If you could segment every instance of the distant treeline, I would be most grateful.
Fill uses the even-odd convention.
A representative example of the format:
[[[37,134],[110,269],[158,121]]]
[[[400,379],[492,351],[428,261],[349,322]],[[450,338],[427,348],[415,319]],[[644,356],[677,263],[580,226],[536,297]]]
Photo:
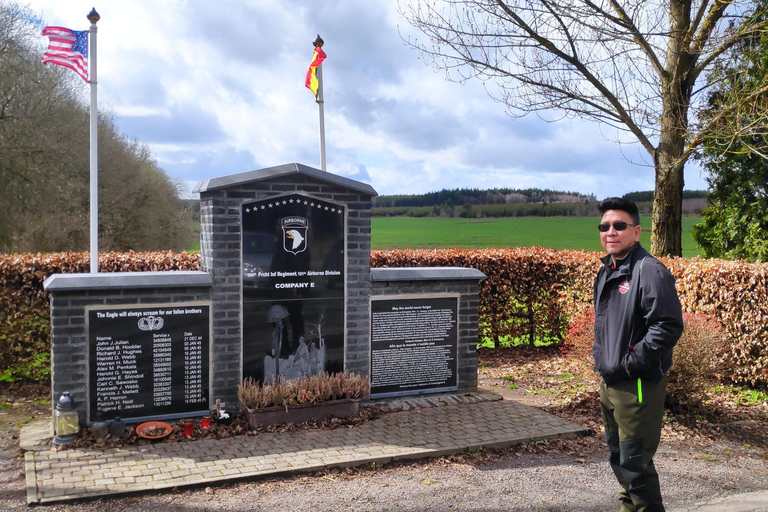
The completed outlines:
[[[634,192],[624,195],[623,197],[636,203],[645,202],[653,202],[654,196],[654,191],[646,191],[644,192]],[[709,196],[707,191],[689,191],[683,190],[683,200],[696,199],[705,199]]]
[[[372,216],[443,217],[480,218],[487,217],[512,217],[535,216],[543,217],[564,216],[590,216],[598,214],[598,202],[595,196],[578,193],[536,189],[496,189],[488,190],[466,189],[454,189],[415,195],[395,195],[374,197]],[[706,205],[707,191],[684,191],[683,196],[684,201],[683,208],[685,214],[699,214]],[[624,197],[636,202],[642,214],[650,215],[654,195],[653,191],[628,193]]]
[[[574,192],[564,192],[532,188],[523,190],[502,188],[489,190],[465,189],[444,190],[424,194],[379,196],[374,198],[374,207],[408,207],[482,205],[539,203],[543,204],[556,203],[570,203],[579,202],[587,204],[596,201],[595,195],[586,195]]]

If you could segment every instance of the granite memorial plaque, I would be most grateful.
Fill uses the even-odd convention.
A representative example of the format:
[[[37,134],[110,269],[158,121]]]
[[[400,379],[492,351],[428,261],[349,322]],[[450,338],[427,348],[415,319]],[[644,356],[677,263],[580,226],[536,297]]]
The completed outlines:
[[[98,413],[105,420],[118,416],[124,419],[153,418],[177,418],[184,415],[209,411],[209,369],[210,303],[174,303],[144,307],[127,307],[89,308],[87,314],[89,374],[89,421],[95,420]]]
[[[452,391],[458,389],[457,370],[458,330],[457,326],[458,296],[427,296],[422,298],[394,298],[374,299],[371,303],[371,397],[381,397],[433,392]]]
[[[331,373],[343,370],[345,320],[344,311],[345,279],[345,216],[343,206],[295,193],[242,204],[243,359],[243,377],[269,383],[280,374],[289,380],[326,371]]]

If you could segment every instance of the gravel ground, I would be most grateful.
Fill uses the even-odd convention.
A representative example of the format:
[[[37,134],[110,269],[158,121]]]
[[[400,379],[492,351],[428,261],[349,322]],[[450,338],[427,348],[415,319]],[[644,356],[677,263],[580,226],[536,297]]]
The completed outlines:
[[[514,449],[435,460],[393,464],[378,468],[342,469],[285,478],[270,478],[216,487],[34,507],[36,511],[154,511],[158,505],[172,511],[227,510],[291,511],[295,510],[330,511],[430,511],[439,510],[564,512],[609,511],[618,509],[614,497],[617,486],[601,454],[565,453],[540,449]],[[668,507],[685,506],[716,496],[764,489],[768,484],[768,464],[758,457],[743,457],[711,452],[705,457],[700,453],[671,449],[668,445],[659,454],[657,460]],[[23,470],[18,460],[2,460],[0,511],[26,511]]]
[[[509,367],[498,365],[503,371],[483,370],[479,380],[482,386],[511,399],[552,412],[595,430],[595,436],[571,440],[520,446],[503,450],[458,455],[445,458],[388,464],[384,466],[338,469],[289,477],[257,479],[226,485],[33,507],[35,511],[156,511],[159,505],[165,511],[193,511],[212,510],[289,512],[294,510],[329,511],[466,511],[607,512],[618,510],[617,494],[618,488],[607,461],[607,449],[603,441],[595,404],[588,403],[579,410],[564,409],[553,402],[554,395],[540,392],[545,385],[529,376],[529,381],[516,380],[520,389],[509,389]],[[760,412],[756,420],[740,421],[735,434],[734,427],[722,428],[722,434],[691,428],[671,422],[665,423],[661,447],[655,459],[668,508],[690,507],[697,503],[717,497],[768,489],[768,454],[766,450],[764,412]],[[18,424],[50,415],[50,404],[38,400],[45,392],[0,389],[0,404],[10,404],[0,412],[0,512],[27,510],[23,461],[18,451]],[[559,375],[560,369],[543,369],[544,362],[538,361],[529,366],[544,374]]]
[[[606,449],[599,433],[590,438],[522,446],[498,451],[485,451],[439,459],[390,464],[382,467],[348,468],[282,478],[259,479],[210,488],[206,487],[154,494],[138,495],[34,507],[35,511],[155,511],[158,505],[170,511],[226,510],[275,511],[311,510],[315,512],[352,510],[357,511],[434,511],[438,510],[566,512],[617,511],[615,496],[618,488],[605,458]],[[679,439],[675,432],[667,432],[656,459],[668,508],[683,507],[717,496],[768,489],[768,461],[762,451],[735,442]],[[0,455],[0,512],[28,510],[22,460],[12,443],[6,443]],[[514,392],[506,392],[534,405],[539,398]]]

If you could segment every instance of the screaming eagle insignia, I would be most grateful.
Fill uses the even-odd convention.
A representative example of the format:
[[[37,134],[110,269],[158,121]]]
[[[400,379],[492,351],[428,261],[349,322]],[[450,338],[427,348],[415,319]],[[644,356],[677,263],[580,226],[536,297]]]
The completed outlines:
[[[303,252],[307,247],[308,218],[294,216],[282,219],[283,243],[284,251],[296,254]]]

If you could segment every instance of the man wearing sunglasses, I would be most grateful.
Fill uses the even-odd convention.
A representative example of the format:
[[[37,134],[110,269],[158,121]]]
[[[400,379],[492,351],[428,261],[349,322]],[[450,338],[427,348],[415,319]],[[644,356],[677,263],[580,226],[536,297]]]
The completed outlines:
[[[601,375],[600,392],[601,409],[611,467],[623,489],[619,495],[621,512],[664,512],[658,476],[652,460],[660,440],[667,380],[666,373],[672,363],[672,351],[683,330],[682,312],[673,277],[666,267],[641,247],[639,240],[641,229],[638,209],[634,202],[621,198],[608,198],[598,206],[602,217],[598,227],[602,246],[607,252],[594,284],[595,338],[593,349],[596,371]]]

